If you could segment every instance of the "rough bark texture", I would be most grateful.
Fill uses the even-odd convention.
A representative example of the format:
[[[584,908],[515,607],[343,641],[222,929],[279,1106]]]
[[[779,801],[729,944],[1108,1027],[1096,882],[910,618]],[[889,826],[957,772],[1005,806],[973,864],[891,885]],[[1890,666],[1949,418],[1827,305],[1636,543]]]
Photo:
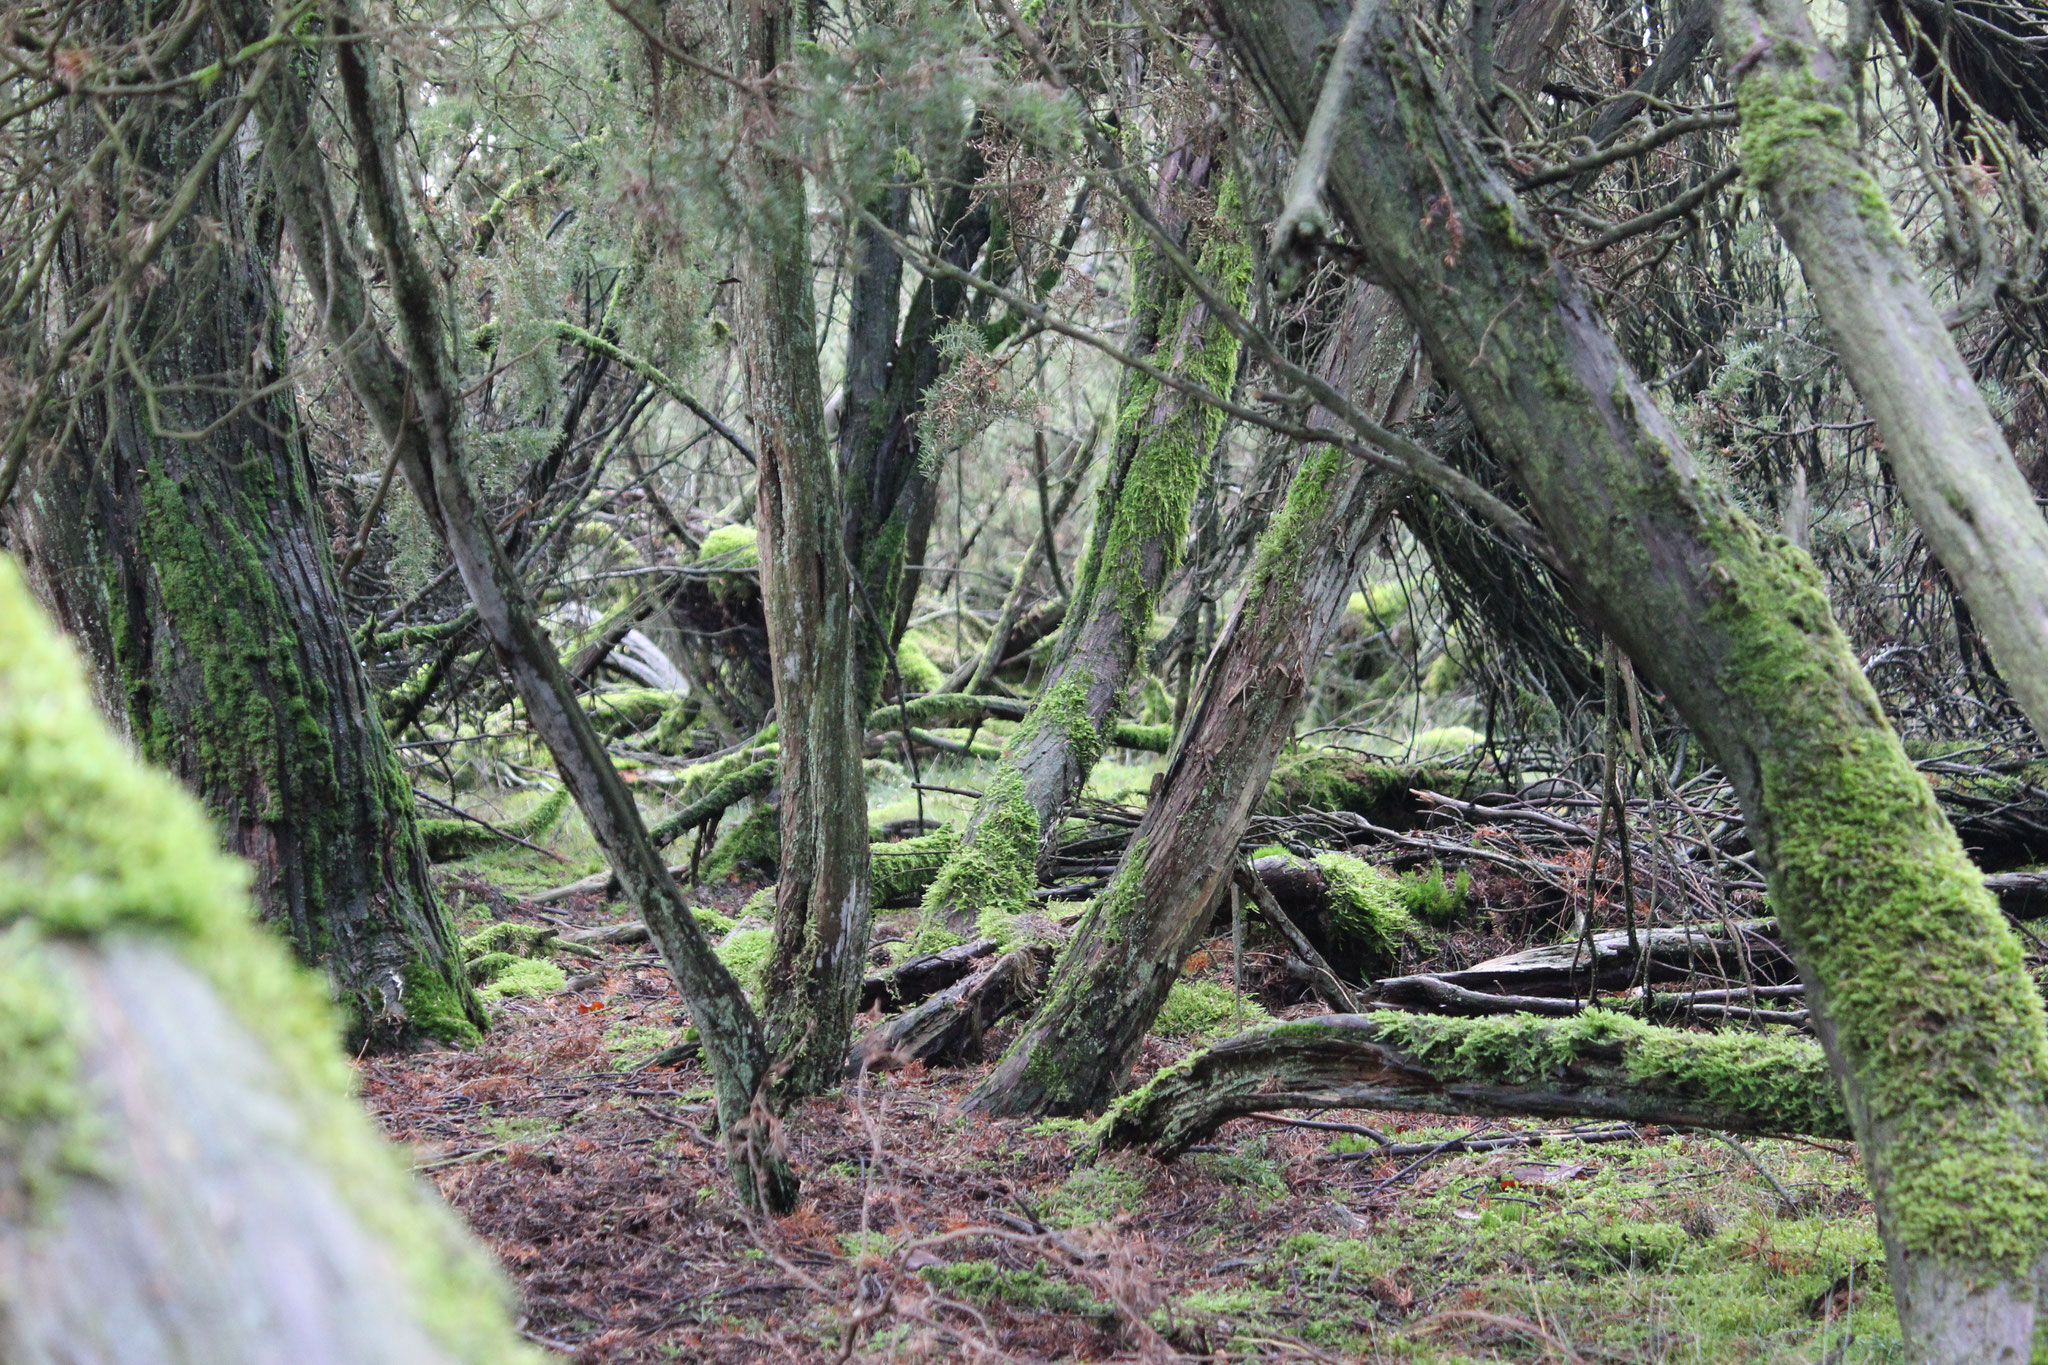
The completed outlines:
[[[741,330],[758,461],[757,510],[762,586],[780,734],[778,810],[781,852],[772,953],[764,977],[766,1025],[783,1086],[796,1094],[818,1093],[839,1081],[861,982],[870,923],[868,848],[862,764],[865,708],[857,694],[857,668],[837,465],[827,445],[815,340],[816,315],[802,171],[775,149],[748,145],[738,158],[752,207],[740,262]],[[734,47],[743,73],[767,85],[792,48],[795,11],[788,3],[743,1],[733,7]],[[762,93],[771,106],[758,111],[762,123],[773,125],[772,95]]]
[[[1847,374],[1883,439],[1883,455],[1930,546],[1968,604],[2010,688],[2039,736],[2048,737],[2048,526],[1995,419],[1933,302],[1881,190],[1859,153],[1847,63],[1815,35],[1802,0],[1723,0],[1720,33],[1742,119],[1741,164],[1795,255]]]
[[[1218,1044],[1168,1069],[1117,1104],[1101,1125],[1101,1142],[1108,1147],[1145,1145],[1169,1160],[1240,1114],[1287,1108],[1347,1108],[1454,1114],[1606,1119],[1756,1133],[1846,1137],[1851,1132],[1822,1049],[1807,1041],[1748,1034],[1704,1035],[1650,1025],[1598,1010],[1570,1020],[1540,1020],[1526,1016],[1481,1020],[1431,1018],[1404,1014],[1332,1015],[1261,1027]]]
[[[1159,594],[1180,558],[1192,505],[1220,426],[1217,416],[1184,394],[1132,373],[1126,377],[1117,419],[1115,456],[1100,493],[1096,520],[1055,655],[1036,700],[1010,740],[963,833],[962,845],[926,898],[926,918],[954,934],[971,932],[983,911],[1014,912],[1028,896],[1044,838],[1099,758],[1122,703]],[[1204,304],[1157,259],[1147,259],[1138,273],[1134,351],[1155,355],[1161,367],[1227,393],[1235,373],[1239,344]],[[1168,135],[1158,197],[1163,206],[1213,198],[1216,207],[1208,223],[1169,222],[1234,302],[1243,301],[1250,259],[1237,224],[1235,194],[1213,192],[1220,150],[1197,128]]]
[[[259,912],[332,979],[355,1043],[383,1046],[423,1039],[473,1043],[487,1020],[464,976],[452,928],[430,882],[415,829],[413,803],[348,636],[314,479],[289,385],[259,391],[290,366],[268,268],[244,210],[250,187],[238,154],[221,157],[148,285],[109,316],[134,359],[79,396],[75,431],[11,507],[8,532],[41,596],[90,658],[102,704],[149,761],[174,771],[213,813],[227,847],[253,864]],[[127,172],[173,183],[193,166],[231,104],[159,100],[130,111]],[[58,262],[67,294],[81,301],[108,287],[119,269],[96,234],[72,233]],[[99,6],[105,41],[123,41],[130,20],[123,6]],[[197,44],[183,61],[196,66],[214,55]]]
[[[625,785],[588,718],[478,502],[464,465],[461,393],[439,295],[406,220],[393,136],[363,46],[344,40],[333,47],[357,168],[363,212],[390,283],[392,308],[406,354],[401,361],[370,316],[363,271],[348,245],[307,116],[311,96],[295,79],[272,82],[258,110],[282,214],[294,240],[306,286],[355,391],[381,436],[398,449],[401,471],[448,547],[499,659],[586,821],[661,950],[702,1038],[717,1086],[720,1113],[742,1194],[778,1212],[794,1205],[797,1183],[780,1151],[773,1118],[760,1104],[771,1060],[758,1019],[737,982],[717,957],[664,867]],[[249,42],[266,31],[267,12],[228,4],[221,12],[228,29]],[[346,9],[330,17],[337,33],[352,33],[355,23]]]
[[[206,814],[166,774],[142,767],[92,711],[77,662],[32,604],[10,560],[0,557],[0,999],[0,1357],[15,1365],[268,1365],[284,1359],[315,1365],[432,1365],[536,1360],[513,1329],[509,1296],[489,1261],[439,1199],[415,1180],[351,1096],[352,1079],[323,990],[252,922],[242,865],[218,851]]]
[[[1033,1018],[973,1098],[977,1106],[999,1113],[1078,1113],[1101,1108],[1126,1078],[1149,1028],[1238,861],[1238,840],[1252,806],[1264,795],[1275,759],[1291,737],[1312,671],[1355,583],[1386,480],[1338,450],[1312,451],[1296,473],[1284,508],[1261,540],[1246,588],[1212,655],[1164,777],[1106,890],[1083,917]],[[1408,329],[1385,294],[1358,284],[1358,294],[1324,366],[1325,376],[1376,409],[1403,357]]]
[[[1491,447],[1507,462],[1598,623],[1675,702],[1733,781],[1824,1043],[1842,1081],[1890,1254],[1909,1351],[1918,1360],[1990,1360],[2031,1350],[2034,1272],[2048,1240],[2048,1030],[2013,936],[1890,727],[1831,614],[1818,574],[1803,552],[1758,528],[1698,468],[1574,280],[1551,259],[1536,228],[1460,129],[1396,14],[1378,11],[1353,88],[1344,135],[1375,154],[1334,163],[1327,193],[1378,281],[1401,299],[1440,373],[1456,384]],[[1287,129],[1305,127],[1326,50],[1348,9],[1334,0],[1229,0],[1215,9],[1226,40]],[[1957,1323],[1980,1344],[1955,1346]]]

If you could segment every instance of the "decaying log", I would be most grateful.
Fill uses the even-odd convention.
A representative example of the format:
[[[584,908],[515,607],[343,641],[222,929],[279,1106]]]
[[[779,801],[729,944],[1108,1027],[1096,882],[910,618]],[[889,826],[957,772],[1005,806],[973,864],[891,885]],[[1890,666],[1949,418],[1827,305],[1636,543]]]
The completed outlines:
[[[905,1013],[882,1023],[854,1044],[849,1053],[848,1074],[899,1067],[918,1060],[929,1063],[959,1060],[972,1054],[986,1030],[1005,1015],[1033,998],[1042,988],[1053,961],[1054,949],[1048,944],[1032,943],[1014,950]]]
[[[1164,1160],[1174,1158],[1236,1116],[1275,1109],[1367,1109],[1455,1114],[1603,1119],[1751,1133],[1849,1137],[1837,1085],[1818,1044],[1778,1035],[1696,1033],[1660,1027],[1604,1011],[1589,1011],[1570,1020],[1441,1018],[1388,1011],[1277,1023],[1248,1031],[1189,1057],[1121,1100],[1105,1118],[1099,1138],[1103,1147],[1148,1147]]]
[[[993,939],[981,939],[908,960],[884,972],[868,976],[864,981],[860,1005],[863,1011],[874,1009],[900,1010],[925,999],[968,976],[982,960],[996,953],[1000,945]]]
[[[1367,992],[1372,1003],[1419,1009],[1449,1005],[1470,997],[1538,997],[1548,1000],[1583,998],[1591,991],[1625,990],[1638,979],[1638,956],[1625,930],[1595,934],[1591,941],[1551,945],[1496,958],[1459,971],[1384,979]],[[1680,926],[1642,927],[1636,938],[1650,957],[1649,976],[1652,983],[1682,980],[1704,974],[1742,982],[1744,954],[1756,984],[1777,985],[1796,980],[1796,969],[1778,940],[1775,920],[1755,920]],[[1506,1004],[1506,1010],[1541,1008],[1518,1002]]]

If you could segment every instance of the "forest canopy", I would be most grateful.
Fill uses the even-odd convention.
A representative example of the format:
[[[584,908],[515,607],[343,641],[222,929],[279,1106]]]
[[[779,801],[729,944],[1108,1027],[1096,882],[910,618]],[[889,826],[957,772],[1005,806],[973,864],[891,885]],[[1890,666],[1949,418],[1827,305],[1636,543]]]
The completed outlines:
[[[2036,0],[1205,0],[1201,3],[500,0],[439,10],[361,0],[20,0],[0,11],[0,1357],[63,1360],[493,1359],[532,1347],[592,1359],[2032,1359],[2048,1247],[2048,870],[2048,11]],[[445,1200],[511,1275],[511,1303]]]

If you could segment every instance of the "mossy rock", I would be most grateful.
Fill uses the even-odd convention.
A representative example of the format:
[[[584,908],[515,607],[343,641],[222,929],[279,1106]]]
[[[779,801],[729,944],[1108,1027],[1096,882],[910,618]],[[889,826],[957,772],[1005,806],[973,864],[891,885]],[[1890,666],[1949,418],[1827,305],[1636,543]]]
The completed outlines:
[[[701,872],[704,881],[718,881],[752,871],[772,874],[779,870],[780,843],[777,811],[773,806],[762,805],[721,836],[704,862]]]
[[[1395,764],[1373,755],[1337,747],[1314,746],[1302,749],[1278,762],[1259,810],[1266,814],[1286,814],[1304,811],[1348,811],[1386,828],[1405,831],[1419,824],[1428,812],[1410,793],[1417,788],[1464,799],[1505,789],[1489,776],[1471,771],[1469,765]]]

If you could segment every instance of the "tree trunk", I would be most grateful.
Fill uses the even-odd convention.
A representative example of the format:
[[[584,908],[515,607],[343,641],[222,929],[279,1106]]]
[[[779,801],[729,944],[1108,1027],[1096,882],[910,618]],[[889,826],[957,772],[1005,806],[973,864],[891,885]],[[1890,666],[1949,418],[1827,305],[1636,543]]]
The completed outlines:
[[[92,711],[77,662],[36,610],[10,561],[0,557],[0,916],[8,943],[0,964],[0,1284],[0,1357],[15,1365],[269,1365],[277,1360],[432,1365],[536,1361],[513,1328],[507,1288],[450,1211],[412,1177],[351,1096],[352,1073],[333,1041],[334,1020],[318,985],[251,923],[239,866],[219,852],[205,813],[165,775],[140,766]]]
[[[866,707],[860,704],[837,463],[827,445],[816,351],[811,259],[802,171],[778,150],[746,142],[737,160],[749,207],[745,249],[740,254],[741,328],[758,458],[757,528],[779,731],[780,847],[773,948],[764,979],[767,1038],[778,1056],[779,1086],[798,1094],[815,1094],[839,1083],[863,975],[870,923],[868,844],[862,763]],[[795,11],[785,0],[733,6],[733,51],[764,93],[793,48]],[[771,106],[754,112],[773,125],[772,93],[759,94]]]
[[[307,114],[311,94],[293,78],[269,86],[258,110],[282,213],[292,234],[304,281],[352,386],[383,438],[397,447],[401,471],[448,548],[500,660],[593,834],[657,942],[704,1042],[735,1177],[744,1198],[779,1213],[794,1206],[798,1184],[782,1153],[773,1115],[762,1103],[771,1061],[758,1018],[735,979],[717,958],[652,845],[636,805],[589,720],[477,500],[463,461],[464,417],[440,297],[407,223],[392,137],[364,47],[350,40],[355,19],[344,9],[329,19],[342,40],[332,48],[356,159],[362,209],[391,285],[393,311],[408,357],[402,362],[371,317],[364,274],[347,243]],[[268,12],[227,3],[222,18],[242,42],[256,41],[267,31]]]
[[[1721,18],[1722,48],[1743,120],[1740,153],[1744,169],[1794,253],[1849,378],[1878,427],[1885,459],[1931,548],[1959,590],[2037,736],[2048,739],[2048,524],[1925,285],[1880,188],[1859,154],[1849,87],[1850,65],[1815,35],[1802,0],[1724,0]]]
[[[432,886],[415,827],[413,803],[347,631],[312,466],[290,387],[276,378],[290,366],[267,264],[245,211],[250,179],[232,148],[215,165],[150,284],[109,315],[132,359],[81,390],[72,434],[12,509],[12,537],[39,592],[91,660],[102,704],[148,760],[176,773],[213,813],[227,847],[253,864],[259,913],[333,980],[353,1046],[476,1041],[487,1021],[467,982],[450,922]],[[106,157],[102,188],[112,202],[124,175],[173,184],[193,169],[232,101],[133,103],[125,157]],[[119,274],[118,247],[97,232],[75,227],[59,260],[68,296],[85,300]],[[126,8],[105,6],[109,43],[132,37]]]
[[[978,1107],[1005,1114],[1072,1114],[1100,1109],[1124,1081],[1181,965],[1209,924],[1217,895],[1230,882],[1246,817],[1265,792],[1275,759],[1292,734],[1309,682],[1355,581],[1389,481],[1341,451],[1326,447],[1310,454],[1295,475],[1282,511],[1261,539],[1248,583],[1205,671],[1199,700],[1184,723],[1159,792],[1149,805],[1105,892],[1083,917],[1033,1017],[972,1100]],[[1407,350],[1408,326],[1385,294],[1359,282],[1337,342],[1323,360],[1324,376],[1372,408],[1382,406]]]
[[[1699,469],[1573,278],[1554,262],[1508,186],[1481,158],[1426,74],[1430,68],[1392,9],[1373,12],[1340,136],[1374,155],[1333,160],[1327,192],[1378,281],[1397,296],[1420,332],[1438,373],[1454,381],[1491,447],[1507,462],[1598,623],[1677,704],[1732,780],[1862,1148],[1894,1273],[1909,1350],[1916,1360],[2024,1359],[2031,1346],[2034,1272],[2048,1240],[2048,1030],[2014,938],[1890,727],[1831,614],[1818,574],[1802,551],[1759,530]],[[1283,124],[1298,135],[1308,122],[1325,54],[1349,9],[1337,0],[1220,0],[1215,11],[1228,43]],[[1977,1335],[1975,1347],[1957,1345],[1956,1324]]]
[[[926,919],[956,934],[969,933],[983,911],[1014,912],[1028,901],[1043,838],[1055,827],[1055,816],[1084,784],[1116,720],[1160,593],[1180,558],[1192,505],[1220,428],[1220,417],[1183,393],[1127,373],[1118,411],[1115,461],[1099,496],[1097,516],[1056,653],[1037,698],[1011,738],[968,823],[960,846],[924,903]],[[1235,373],[1239,344],[1205,305],[1155,259],[1138,274],[1134,351],[1159,356],[1161,367],[1227,393]],[[1235,220],[1240,212],[1234,190],[1210,191],[1221,153],[1213,133],[1190,127],[1169,136],[1158,198],[1163,206],[1213,194],[1214,211],[1189,248],[1234,301],[1243,300],[1250,257]]]

